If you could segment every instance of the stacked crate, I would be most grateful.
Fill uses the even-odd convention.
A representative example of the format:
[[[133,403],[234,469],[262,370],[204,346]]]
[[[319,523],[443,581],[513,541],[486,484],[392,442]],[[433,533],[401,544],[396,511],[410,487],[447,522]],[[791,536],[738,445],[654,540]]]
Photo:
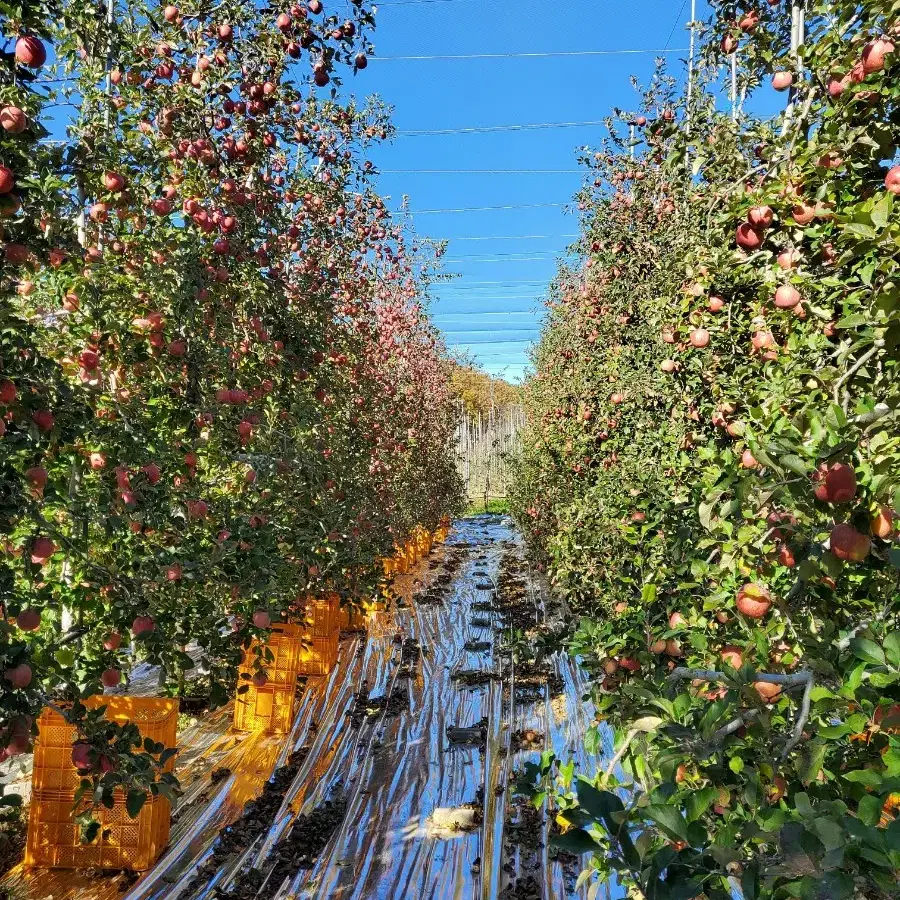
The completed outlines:
[[[144,871],[152,867],[169,840],[171,809],[169,801],[161,796],[149,796],[137,817],[131,819],[126,810],[124,793],[117,790],[113,808],[101,807],[97,814],[101,826],[98,837],[90,844],[81,843],[80,827],[75,821],[75,795],[81,780],[72,762],[72,747],[77,738],[76,729],[54,710],[44,709],[38,721],[39,734],[35,746],[32,782],[33,788],[24,861],[26,866],[81,869],[92,868]],[[176,746],[179,700],[117,696],[97,696],[84,701],[89,708],[106,707],[106,718],[120,725],[136,724],[142,736],[170,748]],[[166,767],[170,772],[174,764],[173,759]]]
[[[287,734],[292,724],[296,687],[303,649],[303,627],[294,624],[281,623],[273,625],[265,641],[254,641],[246,651],[238,672],[238,693],[235,700],[234,725],[238,731],[266,731]],[[249,681],[258,670],[258,659],[267,677],[266,683],[259,688]]]
[[[299,673],[305,675],[327,675],[337,662],[341,618],[340,599],[337,593],[329,592],[324,594],[306,597],[301,606],[298,621],[303,629],[303,638],[305,646],[301,653]]]

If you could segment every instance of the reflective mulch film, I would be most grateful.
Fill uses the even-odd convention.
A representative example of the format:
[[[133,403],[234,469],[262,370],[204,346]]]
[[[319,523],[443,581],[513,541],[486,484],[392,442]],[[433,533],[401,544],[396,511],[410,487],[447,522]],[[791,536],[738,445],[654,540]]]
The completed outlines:
[[[8,881],[23,899],[230,900],[306,898],[310,900],[472,900],[545,900],[584,896],[574,888],[581,861],[550,853],[544,813],[514,796],[513,774],[545,748],[578,761],[580,771],[590,771],[581,737],[593,718],[584,675],[564,653],[538,663],[515,664],[503,641],[510,624],[524,631],[545,617],[543,594],[529,576],[518,539],[506,519],[486,515],[457,523],[448,540],[396,581],[396,598],[386,611],[369,614],[367,632],[342,636],[338,665],[327,675],[308,679],[289,735],[230,734],[231,707],[212,713],[180,733],[179,774],[186,792],[175,812],[169,848],[152,870],[141,877],[95,873],[14,871]]]

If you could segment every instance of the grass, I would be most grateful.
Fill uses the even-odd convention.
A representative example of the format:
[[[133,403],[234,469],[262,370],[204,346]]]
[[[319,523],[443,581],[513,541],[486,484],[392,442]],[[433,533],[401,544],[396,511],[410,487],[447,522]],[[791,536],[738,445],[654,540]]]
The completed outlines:
[[[509,502],[504,498],[496,498],[489,500],[486,505],[483,501],[470,502],[465,511],[464,518],[487,513],[494,514],[509,514]]]

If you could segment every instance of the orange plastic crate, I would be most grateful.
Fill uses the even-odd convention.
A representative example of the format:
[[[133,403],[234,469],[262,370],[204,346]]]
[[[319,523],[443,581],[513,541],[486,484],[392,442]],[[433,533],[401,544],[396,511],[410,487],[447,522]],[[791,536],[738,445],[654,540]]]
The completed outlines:
[[[77,737],[75,729],[57,712],[45,708],[38,721],[39,733],[35,748],[32,779],[32,796],[25,856],[25,865],[54,868],[115,868],[142,871],[151,867],[168,842],[171,812],[169,801],[162,797],[149,797],[137,818],[131,819],[125,808],[124,795],[117,791],[115,806],[111,809],[101,808],[98,814],[102,826],[100,836],[90,844],[81,844],[79,827],[73,820],[74,795],[81,781],[71,760],[72,746]],[[171,748],[176,745],[179,704],[178,699],[111,696],[98,695],[83,701],[91,709],[106,705],[106,718],[121,725],[132,723],[137,725],[142,735]],[[174,766],[174,758],[165,766],[170,772]]]
[[[367,628],[366,615],[365,611],[354,605],[349,604],[342,607],[340,613],[340,630],[348,632],[365,632]]]
[[[332,634],[326,637],[311,636],[307,638],[308,647],[302,651],[299,670],[299,674],[306,675],[327,675],[337,662],[339,639],[339,629],[335,629]]]
[[[296,692],[296,684],[289,687],[268,687],[256,688],[251,685],[249,690],[236,696],[234,714],[234,726],[236,730],[250,732],[261,731],[284,734],[289,732],[292,726]]]
[[[301,609],[297,622],[310,634],[314,636],[329,636],[335,629],[340,627],[340,598],[338,594],[333,592],[322,595],[305,597],[300,605]]]
[[[267,676],[267,688],[293,688],[296,682],[304,632],[304,627],[298,624],[278,623],[273,625],[265,641],[253,641],[250,647],[246,650],[238,671],[238,685],[246,684],[257,670],[258,649],[263,647],[271,653],[273,659],[267,659],[264,651],[261,657],[263,668]]]
[[[34,752],[32,783],[34,792],[50,792],[74,794],[81,781],[71,760],[72,746],[76,739],[75,729],[58,713],[46,707],[38,719],[39,733]],[[132,722],[138,726],[142,737],[151,739],[169,748],[176,745],[179,704],[178,699],[99,695],[87,699],[83,703],[91,709],[106,705],[106,718],[120,725]],[[166,767],[170,772],[174,766],[173,758]]]
[[[234,712],[234,727],[240,731],[267,731],[282,733],[289,731],[292,723],[296,684],[304,638],[304,627],[294,624],[280,623],[273,626],[265,642],[254,641],[246,651],[239,669],[238,686],[242,687],[246,685],[248,689],[236,694]],[[262,656],[263,667],[268,679],[263,687],[257,688],[249,682],[256,670],[257,649],[264,646],[272,656],[271,661]]]
[[[393,561],[393,569],[395,574],[406,574],[409,567],[409,560],[407,548],[405,546],[396,548],[395,555]]]
[[[418,554],[416,544],[414,540],[410,539],[404,547],[404,553],[407,565],[407,569],[415,565],[418,560]]]
[[[80,843],[80,828],[73,819],[73,795],[69,793],[34,791],[31,798],[29,824],[24,860],[26,866],[49,868],[81,869],[96,868],[144,871],[151,868],[168,843],[172,808],[165,797],[149,797],[136,818],[132,819],[125,809],[124,797],[118,797],[113,809],[101,807],[98,816],[101,826],[99,836],[90,844]]]

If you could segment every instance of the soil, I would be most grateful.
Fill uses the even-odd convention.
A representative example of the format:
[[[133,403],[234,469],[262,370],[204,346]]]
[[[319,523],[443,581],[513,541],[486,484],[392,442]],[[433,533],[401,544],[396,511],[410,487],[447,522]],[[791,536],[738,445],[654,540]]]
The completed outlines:
[[[293,754],[285,765],[275,770],[259,796],[246,804],[240,817],[231,825],[221,831],[209,859],[198,871],[186,892],[187,896],[203,887],[219,869],[238,858],[255,839],[266,831],[272,824],[286,793],[308,754],[308,749],[304,748]],[[228,770],[216,769],[211,773],[210,780],[215,784],[229,774]],[[221,893],[221,897],[242,896],[238,894]]]
[[[353,707],[347,713],[354,725],[360,725],[367,719],[373,719],[385,716],[393,716],[409,709],[410,699],[408,687],[405,683],[396,685],[389,696],[371,697],[364,686],[356,695]]]

